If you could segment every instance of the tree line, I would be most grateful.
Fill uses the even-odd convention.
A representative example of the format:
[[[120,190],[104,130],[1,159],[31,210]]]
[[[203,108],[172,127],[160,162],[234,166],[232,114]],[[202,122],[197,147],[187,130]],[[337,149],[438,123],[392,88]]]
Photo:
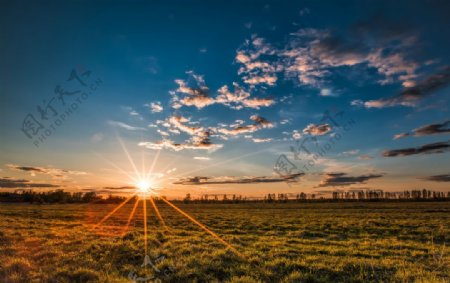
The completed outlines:
[[[234,203],[257,202],[265,202],[269,203],[278,202],[296,202],[335,201],[381,201],[398,200],[405,201],[450,200],[450,192],[447,193],[423,189],[421,190],[407,190],[400,192],[385,192],[382,190],[375,190],[336,191],[331,193],[331,198],[314,194],[298,193],[270,193],[260,197],[252,197],[233,194],[206,194],[193,198],[189,192],[183,199],[174,200],[175,202],[194,203]],[[126,197],[112,195],[104,196],[92,191],[88,192],[67,192],[61,189],[51,191],[39,192],[31,190],[17,190],[14,192],[0,192],[0,202],[31,203],[43,204],[64,203],[97,203],[101,204],[116,203],[120,203],[124,201]],[[158,201],[159,197],[153,197],[154,200]],[[159,198],[166,198],[164,195]]]
[[[119,203],[125,200],[125,197],[109,195],[107,198],[103,197],[94,192],[67,192],[61,189],[57,190],[44,192],[38,192],[30,190],[18,190],[14,192],[0,192],[0,202],[18,202],[43,204],[64,203]]]

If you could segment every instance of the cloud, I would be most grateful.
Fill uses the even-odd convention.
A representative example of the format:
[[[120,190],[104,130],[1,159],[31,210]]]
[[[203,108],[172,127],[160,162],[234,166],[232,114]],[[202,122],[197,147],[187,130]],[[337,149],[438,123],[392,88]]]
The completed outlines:
[[[423,126],[415,129],[408,133],[404,133],[398,134],[394,136],[394,139],[397,139],[409,136],[416,136],[416,137],[429,135],[440,134],[450,133],[450,120],[442,123],[432,124]]]
[[[193,157],[193,159],[198,160],[205,160],[206,161],[211,159],[209,157],[199,156],[195,156],[197,157]]]
[[[258,109],[261,107],[266,107],[270,106],[276,102],[272,99],[266,98],[250,98],[250,92],[246,91],[236,83],[233,83],[234,89],[232,93],[226,85],[222,87],[218,90],[219,95],[216,97],[215,102],[221,104],[228,106],[233,109],[239,110],[243,108],[249,108]]]
[[[146,131],[146,129],[145,128],[132,126],[128,124],[122,122],[110,120],[110,121],[107,122],[112,126],[119,127],[127,130],[134,131]]]
[[[249,118],[254,121],[254,123],[250,125],[235,125],[235,127],[231,129],[223,128],[219,128],[218,131],[219,132],[225,135],[229,135],[234,136],[245,133],[252,133],[264,128],[270,128],[274,127],[273,123],[269,122],[269,121],[262,117],[257,115],[254,115]]]
[[[450,142],[446,141],[447,142],[440,142],[428,144],[426,144],[422,146],[414,148],[408,148],[402,149],[388,150],[384,151],[382,155],[385,157],[410,156],[409,155],[423,154],[442,153],[446,152],[450,150]]]
[[[373,158],[372,156],[365,154],[361,155],[358,157],[358,159],[363,160],[372,160]]]
[[[339,96],[339,93],[328,88],[322,88],[320,91],[320,96],[329,97],[335,97]]]
[[[136,189],[136,187],[132,186],[119,186],[117,187],[104,187],[100,189],[85,188],[81,190],[87,192],[94,192],[98,194],[108,194],[127,193],[131,193],[135,191]]]
[[[130,116],[134,117],[140,120],[144,120],[144,119],[140,113],[135,110],[131,110],[129,114],[130,114]]]
[[[442,182],[450,182],[450,174],[444,174],[440,175],[437,175],[425,177],[420,179],[431,181]]]
[[[394,135],[394,140],[400,139],[401,138],[406,137],[410,135],[409,133],[402,133]]]
[[[268,44],[261,38],[256,36],[252,36],[251,40],[246,40],[242,47],[237,52],[235,61],[242,66],[238,69],[238,74],[241,75],[244,82],[252,87],[259,85],[265,85],[274,86],[277,81],[277,68],[267,58],[263,60],[263,57],[268,57],[276,55],[276,50]]]
[[[425,79],[414,86],[406,88],[398,95],[394,97],[383,99],[366,101],[361,104],[367,108],[381,108],[397,106],[407,106],[412,107],[416,106],[417,102],[425,97],[429,96],[436,91],[449,85],[450,81],[450,67],[447,67],[439,72],[431,75]]]
[[[206,85],[204,78],[200,75],[198,75],[191,71],[188,71],[187,74],[191,77],[194,82],[194,86],[190,87],[185,80],[179,79],[175,80],[175,83],[178,84],[178,87],[175,91],[171,92],[172,98],[172,107],[177,109],[183,106],[194,106],[199,109],[205,107],[214,103],[215,101],[209,95],[209,89]]]
[[[272,138],[252,138],[253,142],[258,143],[263,143],[272,141]]]
[[[171,116],[173,117],[169,117],[169,123],[171,124],[179,130],[186,133],[190,135],[195,135],[205,130],[204,129],[203,127],[193,127],[183,124],[190,121],[190,119],[180,116]]]
[[[354,149],[354,150],[345,151],[340,154],[343,156],[350,156],[355,155],[359,153],[359,150],[358,149]]]
[[[331,126],[328,124],[314,125],[316,124],[309,124],[304,130],[303,128],[303,133],[308,134],[315,136],[325,135],[331,131]]]
[[[326,173],[324,178],[317,187],[340,186],[349,186],[355,184],[360,184],[365,183],[371,179],[378,178],[382,177],[384,175],[378,174],[374,174],[355,176],[348,176],[347,173]]]
[[[222,148],[224,144],[213,144],[210,138],[216,129],[215,127],[206,128],[201,126],[197,126],[198,122],[192,121],[188,118],[178,115],[168,117],[164,120],[156,120],[155,123],[156,127],[161,126],[165,127],[165,130],[157,129],[157,132],[163,136],[163,139],[155,142],[151,141],[142,141],[137,145],[146,147],[150,149],[171,149],[177,151],[188,149],[202,149],[212,151]],[[186,140],[182,142],[175,142],[168,138],[172,134],[180,135],[182,132],[188,134],[190,137]]]
[[[302,134],[297,130],[293,130],[292,133],[292,138],[296,140],[300,139],[302,136]]]
[[[158,113],[163,111],[164,109],[160,102],[156,101],[158,102],[152,102],[149,104],[145,104],[146,107],[147,105],[150,109],[152,113]]]
[[[177,80],[175,81],[179,86],[177,90],[170,92],[172,96],[172,107],[177,109],[183,106],[194,106],[200,109],[213,104],[221,104],[236,110],[247,108],[260,109],[260,107],[267,107],[274,104],[276,100],[269,98],[252,97],[249,91],[245,89],[237,83],[233,83],[233,91],[226,85],[225,85],[218,89],[216,97],[214,97],[209,94],[209,89],[206,85],[203,76],[197,75],[192,72],[187,73],[194,79],[192,79],[195,83],[195,87],[188,86],[187,82],[183,80]]]
[[[68,170],[51,167],[44,167],[28,166],[24,166],[13,164],[7,164],[6,166],[10,169],[18,171],[28,172],[33,176],[35,176],[35,174],[46,174],[56,178],[64,178],[68,176],[66,175],[87,175],[88,173],[81,171]]]
[[[214,151],[219,149],[223,147],[223,144],[214,144],[210,142],[209,136],[209,132],[206,132],[196,137],[191,142],[187,143],[176,143],[170,140],[166,139],[161,141],[154,142],[146,141],[137,143],[140,146],[146,147],[146,148],[155,150],[164,149],[170,149],[175,151],[179,151],[187,149],[198,150],[203,150]]]
[[[120,186],[118,187],[103,187],[103,189],[111,191],[115,191],[119,190],[123,191],[130,190],[136,190],[136,187],[134,186]]]
[[[305,174],[302,173],[298,173],[294,174],[288,175],[284,177],[269,177],[265,176],[261,177],[236,177],[232,176],[212,177],[198,177],[200,176],[193,177],[183,178],[173,183],[175,184],[188,185],[197,185],[220,184],[245,184],[266,183],[289,182],[293,182],[298,180],[298,178]]]
[[[2,178],[0,178],[0,188],[43,188],[60,187],[57,185],[45,183],[33,183],[29,180],[21,179],[13,179],[6,177]]]
[[[324,84],[325,78],[331,74],[334,69],[341,67],[350,67],[364,64],[370,68],[374,68],[383,78],[378,82],[382,84],[391,83],[397,80],[411,86],[416,75],[419,64],[409,59],[411,51],[416,47],[416,36],[407,29],[402,27],[397,27],[394,33],[392,24],[386,24],[386,20],[378,20],[380,24],[374,24],[377,19],[372,19],[372,22],[360,23],[343,32],[306,28],[301,29],[292,34],[285,48],[277,52],[279,56],[285,77],[297,79],[300,84],[321,88]]]

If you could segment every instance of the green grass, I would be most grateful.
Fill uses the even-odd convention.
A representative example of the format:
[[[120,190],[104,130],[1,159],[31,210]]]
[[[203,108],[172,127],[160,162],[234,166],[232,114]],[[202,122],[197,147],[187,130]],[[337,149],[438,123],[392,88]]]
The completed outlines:
[[[151,278],[148,282],[219,282],[450,282],[449,264],[450,202],[409,203],[297,203],[253,204],[176,204],[211,229],[238,250],[244,257],[232,253],[221,243],[166,205],[157,204],[169,229],[163,227],[148,203],[148,253],[158,272],[150,266],[143,268],[144,252],[142,205],[140,205],[128,232],[121,234],[133,204],[125,205],[99,229],[93,230],[93,225],[116,206],[112,205],[56,205],[0,204],[0,282],[130,282],[129,274]]]

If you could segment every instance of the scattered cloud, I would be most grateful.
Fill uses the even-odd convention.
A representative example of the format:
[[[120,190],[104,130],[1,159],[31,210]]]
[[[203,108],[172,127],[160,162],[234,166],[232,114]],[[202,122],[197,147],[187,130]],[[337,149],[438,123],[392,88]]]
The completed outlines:
[[[412,86],[405,89],[398,95],[394,97],[376,100],[372,100],[364,102],[356,100],[351,103],[354,105],[362,105],[368,108],[381,108],[397,106],[407,106],[412,107],[416,106],[418,101],[430,95],[436,91],[449,85],[450,81],[450,67],[447,67],[439,72],[431,75],[422,81]]]
[[[257,85],[263,85],[274,86],[277,81],[277,69],[268,58],[264,59],[262,58],[276,55],[277,51],[262,38],[253,35],[250,40],[246,40],[242,47],[237,52],[235,61],[242,66],[238,69],[238,74],[242,76],[242,80],[247,84],[253,87]]]
[[[397,139],[409,136],[414,136],[418,137],[422,136],[438,134],[443,134],[450,133],[450,120],[442,123],[438,123],[434,124],[426,125],[413,130],[411,132],[398,134],[394,136],[394,139]]]
[[[251,97],[251,93],[237,83],[233,83],[233,91],[226,84],[217,90],[217,95],[214,97],[210,95],[209,87],[207,87],[203,76],[197,75],[192,72],[187,72],[192,78],[194,86],[188,86],[187,82],[179,79],[175,81],[178,85],[178,87],[175,91],[171,91],[172,99],[172,107],[176,109],[180,108],[183,106],[194,106],[199,109],[215,104],[220,104],[228,107],[232,109],[239,110],[245,108],[260,109],[260,107],[267,107],[273,105],[276,100],[269,98]]]
[[[223,144],[213,144],[209,138],[210,134],[207,130],[200,135],[196,136],[190,141],[186,143],[177,143],[168,139],[165,139],[161,141],[153,142],[146,141],[137,143],[141,146],[145,147],[149,149],[157,150],[162,149],[170,149],[175,151],[179,151],[187,149],[198,150],[203,150],[214,151],[219,149],[223,147]]]
[[[340,186],[349,186],[355,184],[361,184],[365,183],[371,179],[378,178],[382,177],[384,175],[378,174],[372,174],[356,176],[350,176],[349,177],[347,173],[326,173],[324,178],[317,187]]]
[[[19,179],[13,179],[6,177],[2,178],[0,178],[0,188],[45,188],[60,187],[57,185],[46,183],[36,183],[29,181],[31,180]]]
[[[27,172],[34,176],[37,174],[46,174],[51,176],[55,178],[65,178],[69,175],[86,175],[89,173],[81,171],[68,170],[51,167],[44,167],[28,166],[24,166],[13,164],[6,164],[6,166],[10,169],[18,171]]]
[[[288,175],[284,177],[274,177],[270,176],[270,177],[265,176],[261,177],[236,177],[232,176],[216,177],[198,177],[200,176],[193,177],[183,178],[173,183],[175,184],[188,185],[197,185],[220,184],[243,184],[266,183],[289,182],[293,182],[297,181],[299,177],[303,176],[303,173],[298,173],[294,174]]]
[[[303,133],[308,134],[315,136],[319,136],[324,135],[330,132],[331,130],[331,126],[328,124],[314,125],[316,124],[309,124],[304,130],[303,128]]]
[[[339,93],[329,88],[322,88],[320,91],[320,96],[329,97],[335,97],[339,96]]]
[[[273,140],[272,138],[252,138],[253,142],[258,143],[262,143],[269,142]]]
[[[114,191],[121,190],[136,190],[136,187],[132,186],[121,186],[117,187],[103,187],[103,189]]]
[[[177,129],[190,135],[195,135],[200,133],[200,132],[204,131],[204,128],[202,127],[189,126],[184,123],[190,122],[190,119],[186,118],[182,116],[172,116],[170,117],[169,118],[169,123],[175,127]]]
[[[130,115],[137,118],[141,120],[143,120],[143,117],[135,110],[133,110],[129,112]]]
[[[254,121],[254,123],[250,125],[236,125],[231,129],[223,128],[219,128],[218,131],[219,132],[225,135],[229,135],[234,136],[245,133],[252,133],[264,128],[270,128],[274,127],[273,123],[260,116],[256,115],[254,115],[249,118]]]
[[[239,110],[243,108],[249,108],[258,109],[261,107],[266,107],[270,106],[276,102],[272,99],[268,98],[250,98],[250,92],[246,91],[236,83],[233,83],[234,89],[232,93],[226,85],[220,88],[218,91],[219,94],[216,99],[215,98],[216,103],[222,104],[228,106],[233,109]]]
[[[398,149],[392,150],[388,150],[384,151],[382,155],[385,157],[410,156],[409,155],[423,154],[442,153],[446,152],[450,150],[450,142],[446,141],[447,142],[440,142],[428,144],[421,146],[413,148]]]
[[[157,101],[156,102],[152,102],[149,104],[145,104],[145,106],[149,107],[152,113],[158,113],[163,111],[164,109],[162,105],[161,106],[161,102]]]
[[[109,120],[108,123],[108,124],[112,126],[122,128],[131,131],[143,131],[147,130],[145,128],[132,126],[128,124],[118,121]]]
[[[198,160],[205,160],[206,161],[211,159],[209,157],[199,156],[195,156],[197,157],[193,157],[193,159]]]
[[[292,133],[292,138],[296,140],[299,140],[302,136],[302,134],[297,130],[293,130]]]
[[[351,156],[356,155],[360,152],[359,151],[358,149],[354,149],[354,150],[345,151],[340,154],[343,156]]]
[[[429,181],[444,182],[450,182],[450,174],[444,174],[440,175],[437,175],[425,177],[423,178],[419,178],[421,179]]]
[[[178,88],[174,91],[170,92],[172,96],[172,107],[177,109],[183,106],[194,106],[199,109],[205,107],[214,103],[214,99],[211,98],[209,94],[209,88],[207,87],[203,76],[198,75],[191,71],[188,71],[187,73],[193,81],[193,86],[189,86],[188,82],[184,80],[180,79],[175,80],[175,83],[178,84]]]

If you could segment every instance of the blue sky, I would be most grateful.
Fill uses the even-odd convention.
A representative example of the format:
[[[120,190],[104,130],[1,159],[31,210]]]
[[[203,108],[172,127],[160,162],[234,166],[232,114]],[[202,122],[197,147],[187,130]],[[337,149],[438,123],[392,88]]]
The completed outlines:
[[[27,188],[46,189],[58,187],[69,190],[96,190],[103,192],[123,192],[136,181],[127,176],[148,170],[158,155],[150,179],[166,195],[181,195],[185,193],[237,193],[259,195],[271,192],[319,192],[373,188],[395,191],[425,187],[438,190],[448,190],[449,106],[449,56],[450,40],[443,32],[450,28],[446,1],[343,1],[215,1],[75,1],[30,3],[20,1],[2,4],[0,23],[1,47],[0,83],[1,141],[1,185],[6,189]],[[64,106],[55,92],[57,86],[80,91],[77,79],[67,81],[73,69],[88,86],[97,86],[70,116],[42,142],[39,137],[81,93],[64,96],[68,103]],[[38,107],[52,100],[57,114],[42,122],[43,128],[29,137],[21,129],[28,113],[39,119]],[[283,154],[291,164],[288,170],[281,171],[277,159]],[[333,114],[344,112],[333,121],[322,120],[325,110]],[[313,156],[334,139],[333,146],[317,159]],[[131,164],[124,147],[135,164]],[[344,129],[349,120],[355,122]],[[306,166],[313,159],[314,166]]]

